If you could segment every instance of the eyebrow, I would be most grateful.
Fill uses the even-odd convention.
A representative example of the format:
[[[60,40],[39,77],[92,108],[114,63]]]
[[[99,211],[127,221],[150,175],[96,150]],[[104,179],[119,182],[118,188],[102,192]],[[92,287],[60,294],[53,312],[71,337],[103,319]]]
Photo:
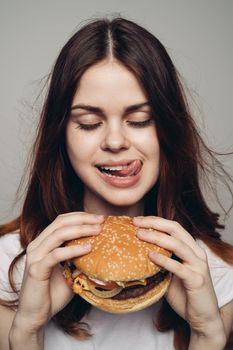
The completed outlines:
[[[88,105],[89,104],[78,104],[71,107],[71,110],[82,109],[95,113],[99,113],[103,114],[105,112],[100,107]],[[136,111],[142,107],[145,106],[150,106],[150,105],[149,101],[145,101],[147,102],[144,102],[128,106],[124,109],[124,113],[128,113]]]

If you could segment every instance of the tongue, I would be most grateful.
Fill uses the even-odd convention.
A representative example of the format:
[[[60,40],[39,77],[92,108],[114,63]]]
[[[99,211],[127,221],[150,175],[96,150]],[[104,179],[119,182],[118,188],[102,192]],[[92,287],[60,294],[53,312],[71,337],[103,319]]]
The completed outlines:
[[[121,170],[116,170],[114,171],[114,175],[119,176],[126,176],[124,177],[135,175],[140,171],[142,165],[141,164],[140,160],[136,160],[129,164],[130,165],[126,168]]]

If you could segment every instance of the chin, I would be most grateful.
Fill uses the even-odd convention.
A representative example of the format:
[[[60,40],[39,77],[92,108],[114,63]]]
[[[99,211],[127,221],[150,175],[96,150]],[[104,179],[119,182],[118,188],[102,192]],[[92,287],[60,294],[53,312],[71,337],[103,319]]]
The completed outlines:
[[[121,207],[129,206],[133,206],[140,202],[148,191],[147,189],[144,190],[140,188],[131,188],[127,188],[122,189],[116,188],[111,188],[110,190],[106,190],[106,187],[102,192],[100,187],[98,192],[96,192],[99,198],[114,206],[123,206]]]
[[[122,195],[119,199],[117,198],[111,198],[106,200],[109,205],[119,207],[125,208],[123,207],[132,207],[138,204],[140,200],[141,199],[135,198],[129,198],[130,195],[126,196],[124,197],[126,198],[121,198],[123,197]]]

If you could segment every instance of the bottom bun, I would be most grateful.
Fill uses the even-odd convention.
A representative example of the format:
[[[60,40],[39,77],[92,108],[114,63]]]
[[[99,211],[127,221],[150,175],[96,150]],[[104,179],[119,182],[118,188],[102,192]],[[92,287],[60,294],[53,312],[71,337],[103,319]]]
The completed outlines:
[[[111,299],[113,298],[105,299],[96,296],[89,291],[83,290],[80,291],[80,287],[76,292],[75,283],[73,286],[73,291],[78,294],[84,299],[91,304],[102,310],[113,313],[120,314],[128,313],[138,311],[147,307],[158,301],[165,293],[170,283],[171,277],[170,272],[164,279],[153,288],[144,294],[140,296],[123,300]]]

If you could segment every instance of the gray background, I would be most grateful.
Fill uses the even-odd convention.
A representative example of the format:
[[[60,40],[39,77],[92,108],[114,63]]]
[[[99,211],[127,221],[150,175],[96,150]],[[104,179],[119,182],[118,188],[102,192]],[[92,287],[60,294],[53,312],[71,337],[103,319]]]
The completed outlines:
[[[43,1],[24,0],[18,1],[6,1],[0,1],[0,42],[1,46],[0,83],[0,187],[0,223],[4,222],[17,214],[20,203],[13,207],[13,203],[16,191],[22,175],[41,104],[41,99],[36,98],[43,86],[43,79],[49,72],[61,48],[70,36],[89,18],[106,15],[117,14],[124,16],[139,23],[155,34],[167,48],[173,60],[182,76],[191,96],[190,101],[197,121],[209,146],[221,152],[233,150],[233,120],[232,116],[233,58],[233,1],[199,0],[141,1],[137,2],[129,0],[119,1],[108,0],[95,2],[91,1],[57,0]],[[223,234],[226,240],[233,242],[233,214],[232,211]],[[230,198],[219,186],[221,197],[226,207],[230,202]],[[233,174],[232,157],[223,160],[229,172]],[[214,209],[212,197],[208,199]]]

